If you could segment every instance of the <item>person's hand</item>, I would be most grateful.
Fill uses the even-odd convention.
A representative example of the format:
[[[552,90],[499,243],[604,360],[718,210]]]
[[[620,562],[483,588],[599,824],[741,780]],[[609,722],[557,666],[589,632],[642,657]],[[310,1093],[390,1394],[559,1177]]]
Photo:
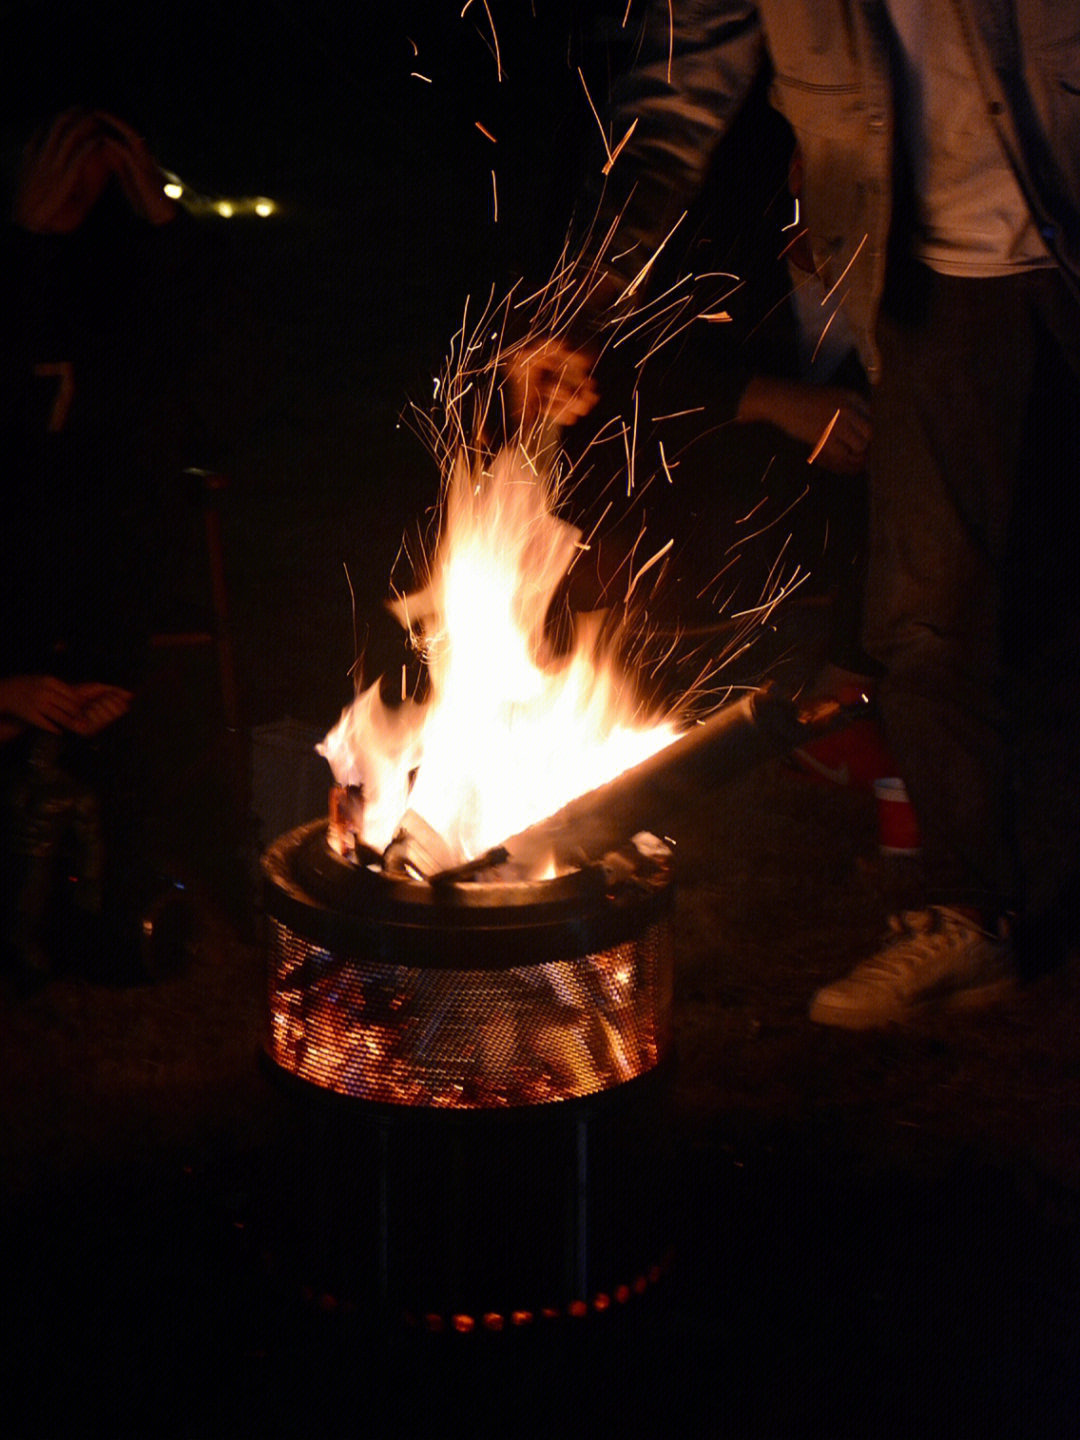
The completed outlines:
[[[76,723],[70,727],[74,733],[84,736],[95,736],[123,716],[130,707],[133,696],[130,691],[117,686],[96,682],[86,682],[73,687],[81,708]]]
[[[65,731],[83,736],[96,735],[126,712],[132,700],[131,692],[115,686],[94,682],[72,685],[52,675],[25,675],[0,679],[0,715],[23,726],[27,725],[55,734]],[[9,723],[0,733],[17,733]]]
[[[142,137],[128,124],[113,114],[96,111],[96,118],[103,127],[103,148],[133,210],[154,226],[166,223],[175,215],[175,203],[165,195],[163,175]]]
[[[872,434],[870,406],[868,400],[857,392],[841,387],[823,386],[756,375],[745,388],[737,416],[739,421],[767,421],[808,446],[816,463],[838,474],[856,474],[865,467]]]
[[[592,355],[555,337],[541,337],[526,341],[512,348],[503,361],[510,407],[524,434],[538,427],[566,427],[590,413],[598,399],[598,392],[592,377]]]
[[[47,130],[39,131],[25,147],[16,189],[13,214],[15,222],[24,229],[37,233],[67,234],[78,228],[100,196],[111,170],[101,151],[99,126],[95,115],[73,108],[60,114]]]
[[[25,149],[13,207],[13,218],[19,227],[35,233],[70,234],[82,224],[99,199],[111,175],[115,175],[134,211],[152,224],[162,224],[173,218],[176,206],[164,194],[164,179],[144,142],[128,124],[109,114],[71,109],[58,116],[47,130],[34,136]]]

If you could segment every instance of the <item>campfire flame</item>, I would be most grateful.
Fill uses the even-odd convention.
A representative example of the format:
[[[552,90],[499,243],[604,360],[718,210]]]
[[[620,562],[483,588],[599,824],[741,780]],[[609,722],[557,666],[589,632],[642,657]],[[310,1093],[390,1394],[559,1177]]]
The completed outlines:
[[[517,445],[506,445],[487,464],[458,452],[444,488],[439,537],[423,588],[392,606],[425,662],[428,682],[426,699],[387,706],[378,682],[359,695],[320,746],[338,784],[364,787],[363,842],[381,853],[390,844],[408,808],[438,832],[457,862],[466,862],[658,751],[677,737],[677,723],[645,714],[638,690],[620,662],[619,646],[600,614],[575,617],[572,642],[564,654],[551,640],[549,621],[557,591],[581,545],[581,532],[557,516],[556,484]]]

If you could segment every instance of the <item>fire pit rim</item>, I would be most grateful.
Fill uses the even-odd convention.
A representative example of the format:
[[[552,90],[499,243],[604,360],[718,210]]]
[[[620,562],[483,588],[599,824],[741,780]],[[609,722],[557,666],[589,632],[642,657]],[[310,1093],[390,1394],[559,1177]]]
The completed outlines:
[[[570,885],[565,877],[528,883],[529,904],[491,904],[463,903],[452,892],[473,886],[434,887],[412,880],[367,883],[362,873],[335,859],[325,842],[326,820],[321,818],[279,836],[262,855],[265,914],[325,949],[373,963],[428,969],[478,970],[529,967],[610,949],[639,935],[645,927],[666,917],[673,906],[674,888],[668,865],[641,864],[640,874],[613,883],[602,866],[587,866]],[[297,857],[317,851],[333,859],[297,870]]]

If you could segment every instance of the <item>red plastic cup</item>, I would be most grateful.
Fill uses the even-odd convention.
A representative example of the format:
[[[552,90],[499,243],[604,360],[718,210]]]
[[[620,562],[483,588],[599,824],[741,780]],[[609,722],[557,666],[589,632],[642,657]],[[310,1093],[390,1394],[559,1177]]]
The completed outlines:
[[[897,777],[883,777],[875,780],[873,785],[877,810],[879,850],[884,855],[918,855],[921,849],[921,839],[915,813],[903,781]]]

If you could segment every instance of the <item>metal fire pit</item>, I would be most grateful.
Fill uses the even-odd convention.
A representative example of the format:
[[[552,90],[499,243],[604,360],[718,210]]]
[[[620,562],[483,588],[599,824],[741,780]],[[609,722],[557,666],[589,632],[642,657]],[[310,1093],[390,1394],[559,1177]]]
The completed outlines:
[[[669,1050],[671,1027],[671,885],[666,850],[627,849],[603,862],[547,881],[432,884],[397,878],[339,859],[328,845],[321,820],[281,837],[264,856],[269,934],[269,1055],[277,1066],[309,1084],[359,1099],[398,1105],[474,1109],[513,1107],[574,1099],[610,1089],[651,1071]]]
[[[280,837],[263,857],[270,1006],[266,1054],[303,1110],[293,1175],[279,1179],[285,1227],[277,1250],[294,1258],[305,1287],[328,1303],[372,1304],[431,1330],[510,1329],[613,1308],[644,1293],[661,1272],[663,1248],[655,1176],[664,1171],[648,1148],[662,1134],[663,1062],[671,1047],[673,896],[666,849],[633,845],[556,879],[524,882],[471,881],[440,885],[395,878],[340,858],[327,842],[327,822],[317,821]]]

